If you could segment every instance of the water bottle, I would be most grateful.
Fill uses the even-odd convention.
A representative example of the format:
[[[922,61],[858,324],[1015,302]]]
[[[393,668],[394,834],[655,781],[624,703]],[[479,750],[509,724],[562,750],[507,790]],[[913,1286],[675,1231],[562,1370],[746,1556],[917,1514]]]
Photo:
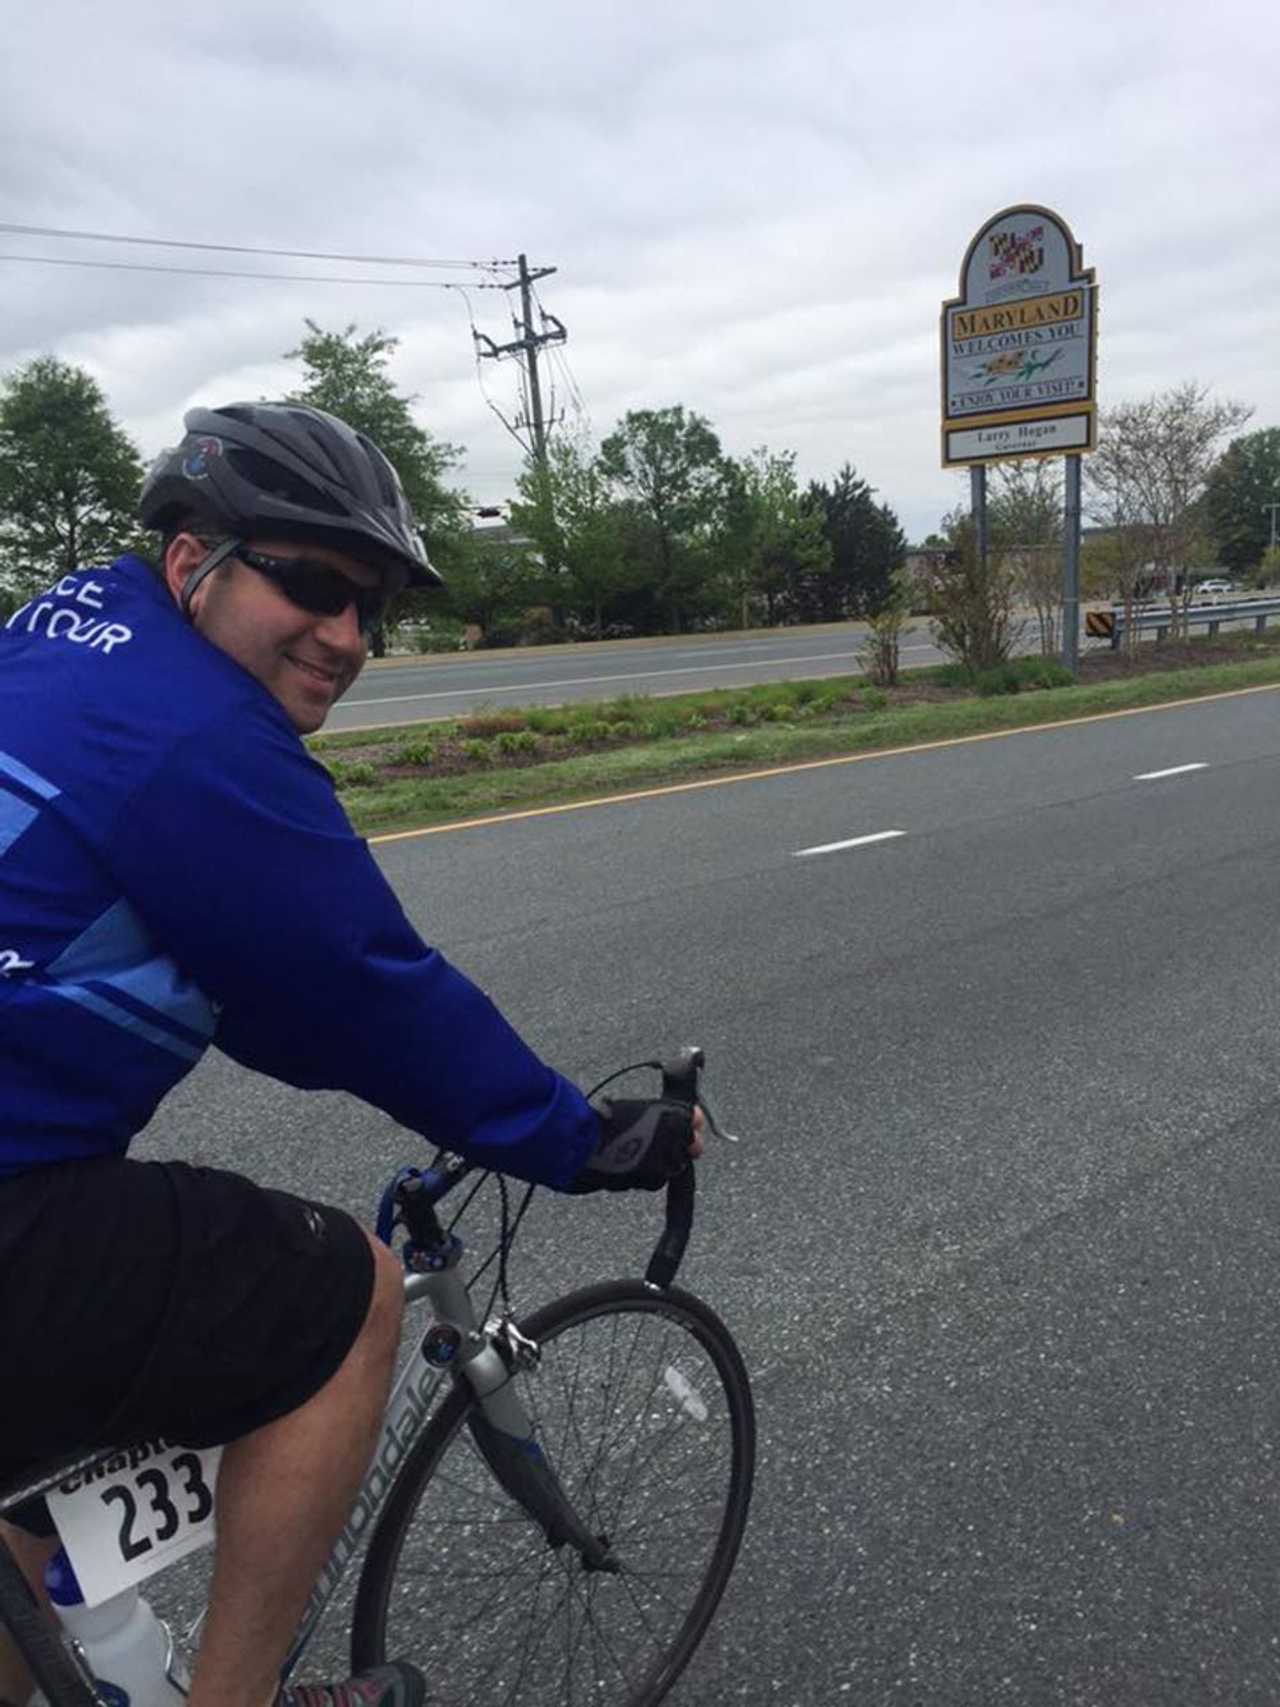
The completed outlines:
[[[44,1570],[46,1588],[68,1639],[79,1645],[96,1680],[98,1691],[110,1707],[184,1707],[190,1684],[189,1674],[168,1629],[133,1586],[91,1608],[85,1605],[81,1589],[65,1551],[60,1549]],[[42,1693],[36,1692],[28,1707],[49,1707]]]

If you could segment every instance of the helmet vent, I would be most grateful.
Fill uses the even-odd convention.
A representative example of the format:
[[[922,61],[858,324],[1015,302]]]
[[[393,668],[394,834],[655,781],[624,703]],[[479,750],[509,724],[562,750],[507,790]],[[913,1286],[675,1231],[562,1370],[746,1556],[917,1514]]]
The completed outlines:
[[[346,511],[343,505],[318,488],[308,484],[274,462],[255,451],[229,445],[224,453],[236,472],[264,494],[275,497],[305,510],[317,511],[336,516],[344,516]]]

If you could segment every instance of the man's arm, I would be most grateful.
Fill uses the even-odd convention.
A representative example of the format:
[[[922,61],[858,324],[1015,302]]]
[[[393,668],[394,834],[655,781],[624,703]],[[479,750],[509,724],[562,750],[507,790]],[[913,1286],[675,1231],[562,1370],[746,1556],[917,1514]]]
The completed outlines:
[[[326,775],[268,712],[249,708],[233,724],[182,744],[126,804],[106,851],[114,875],[162,947],[221,1009],[217,1042],[244,1064],[303,1087],[345,1089],[384,1109],[395,1119],[487,1166],[560,1187],[568,1186],[594,1149],[599,1124],[578,1090],[536,1057],[481,990],[418,937],[367,849],[351,830]]]

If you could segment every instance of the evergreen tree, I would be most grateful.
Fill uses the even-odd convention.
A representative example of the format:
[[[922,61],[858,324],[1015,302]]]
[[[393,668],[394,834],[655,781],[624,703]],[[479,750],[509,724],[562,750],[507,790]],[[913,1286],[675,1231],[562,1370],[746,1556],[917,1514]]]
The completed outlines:
[[[1239,575],[1257,568],[1273,541],[1280,540],[1280,509],[1272,510],[1272,505],[1280,505],[1280,427],[1252,432],[1232,441],[1209,477],[1206,493],[1207,523],[1215,544],[1218,562]]]
[[[814,482],[809,488],[809,501],[824,517],[824,530],[831,549],[831,569],[819,592],[820,609],[811,620],[869,617],[877,612],[893,597],[893,576],[905,560],[907,541],[894,512],[887,503],[876,503],[873,488],[846,462],[830,487]]]

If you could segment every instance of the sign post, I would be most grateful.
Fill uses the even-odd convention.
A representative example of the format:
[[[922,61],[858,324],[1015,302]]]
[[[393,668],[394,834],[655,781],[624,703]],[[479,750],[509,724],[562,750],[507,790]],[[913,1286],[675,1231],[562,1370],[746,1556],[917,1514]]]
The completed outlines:
[[[1065,458],[1064,568],[1062,615],[1062,664],[1074,674],[1078,673],[1079,657],[1079,566],[1081,523],[1081,484],[1082,462],[1079,454],[1070,454]]]
[[[1080,454],[1096,448],[1097,284],[1065,222],[1049,208],[1022,203],[996,214],[972,238],[960,269],[960,295],[943,303],[940,323],[942,395],[941,445],[943,467],[970,466],[978,550],[986,560],[985,471],[987,464],[1016,458],[1066,455],[1066,497],[1064,521],[1063,663],[1074,672],[1078,664],[1080,505]]]

